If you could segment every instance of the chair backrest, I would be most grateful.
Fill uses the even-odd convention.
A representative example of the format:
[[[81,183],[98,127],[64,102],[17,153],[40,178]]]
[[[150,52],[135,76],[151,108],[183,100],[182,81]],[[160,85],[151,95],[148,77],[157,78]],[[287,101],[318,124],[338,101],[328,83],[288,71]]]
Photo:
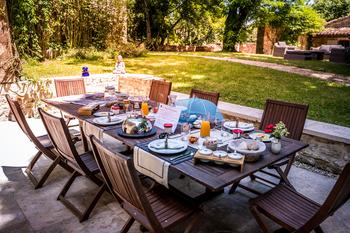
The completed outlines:
[[[47,155],[49,155],[51,152],[46,149],[40,142],[34,134],[29,126],[27,121],[18,101],[12,100],[10,96],[7,93],[5,96],[10,107],[11,111],[20,127],[25,134],[35,145],[40,151]]]
[[[344,204],[350,199],[350,162],[345,166],[336,183],[325,201],[317,213],[302,227],[296,232],[311,232],[314,228],[322,223],[328,217],[332,215]]]
[[[83,78],[77,78],[75,79],[56,79],[54,80],[56,92],[56,96],[59,97],[74,95],[85,94],[86,92],[84,80]]]
[[[90,140],[96,161],[107,185],[113,194],[121,203],[123,207],[128,206],[127,211],[132,209],[134,213],[129,213],[137,220],[143,223],[147,218],[146,222],[153,228],[154,232],[164,232],[159,222],[156,218],[149,202],[145,195],[139,178],[134,166],[131,158],[119,153],[115,153],[106,148],[94,135],[90,135]]]
[[[298,104],[285,102],[276,100],[272,100],[268,99],[266,102],[260,126],[261,130],[265,129],[267,125],[271,123],[275,124],[281,121],[285,124],[287,128],[290,133],[288,137],[296,140],[300,140],[303,130],[308,110],[308,105]]]
[[[157,101],[155,102],[167,104],[168,102],[168,96],[170,95],[172,84],[173,83],[165,81],[157,80],[152,80],[149,96],[150,100]]]
[[[54,146],[60,155],[64,158],[74,163],[82,164],[79,158],[79,155],[77,151],[70,135],[69,130],[63,118],[57,117],[50,114],[44,111],[43,109],[39,108],[39,113],[46,129],[51,140]],[[84,172],[85,165],[82,168]]]
[[[218,105],[219,97],[220,97],[220,93],[212,92],[208,92],[195,89],[191,89],[190,96],[190,98],[192,98],[194,97],[210,101],[214,103],[216,105]]]

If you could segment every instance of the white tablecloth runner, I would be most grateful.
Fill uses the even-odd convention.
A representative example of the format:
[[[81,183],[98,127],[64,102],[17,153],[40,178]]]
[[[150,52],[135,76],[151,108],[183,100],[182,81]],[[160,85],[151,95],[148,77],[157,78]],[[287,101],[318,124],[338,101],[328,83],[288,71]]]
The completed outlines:
[[[157,182],[160,184],[165,185],[163,186],[168,187],[168,172],[170,164],[170,163],[167,162],[149,153],[138,147],[134,147],[134,155],[133,159],[136,170],[143,174],[152,178]]]

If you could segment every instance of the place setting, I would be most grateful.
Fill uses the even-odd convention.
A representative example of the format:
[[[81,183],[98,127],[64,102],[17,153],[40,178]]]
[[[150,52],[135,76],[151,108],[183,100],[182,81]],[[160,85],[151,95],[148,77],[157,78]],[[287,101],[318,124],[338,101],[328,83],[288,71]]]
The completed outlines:
[[[154,140],[150,142],[138,144],[137,146],[150,153],[157,156],[173,165],[186,161],[192,158],[196,150],[196,149],[189,146],[187,142],[177,138],[174,139],[168,138],[172,131],[172,127],[173,127],[171,123],[164,123],[164,132],[159,135],[159,139]]]

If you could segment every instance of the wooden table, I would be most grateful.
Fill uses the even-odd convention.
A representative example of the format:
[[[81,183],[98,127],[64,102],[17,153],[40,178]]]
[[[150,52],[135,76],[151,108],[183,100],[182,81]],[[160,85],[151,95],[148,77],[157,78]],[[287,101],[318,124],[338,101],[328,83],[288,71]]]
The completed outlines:
[[[243,172],[241,173],[238,169],[230,167],[203,163],[194,165],[192,160],[187,161],[176,165],[171,165],[169,171],[177,171],[191,178],[205,186],[209,190],[213,192],[222,191],[224,187],[237,182],[261,169],[273,164],[307,147],[308,145],[300,141],[286,138],[282,140],[282,150],[277,156],[270,151],[270,143],[266,144],[267,148],[262,157],[264,157],[258,161],[253,163],[245,163]],[[116,133],[116,129],[121,126],[103,127],[105,133],[114,138],[121,141],[132,149],[138,143],[150,141],[157,139],[162,130],[157,128],[157,134],[151,137],[140,139],[133,139],[121,137]],[[74,104],[61,102],[54,99],[43,100],[48,104],[57,108],[62,111],[74,116],[81,121],[85,121],[93,118],[93,116],[85,117],[87,116],[78,116],[77,111],[80,106]],[[101,111],[106,111],[107,109],[102,108]]]

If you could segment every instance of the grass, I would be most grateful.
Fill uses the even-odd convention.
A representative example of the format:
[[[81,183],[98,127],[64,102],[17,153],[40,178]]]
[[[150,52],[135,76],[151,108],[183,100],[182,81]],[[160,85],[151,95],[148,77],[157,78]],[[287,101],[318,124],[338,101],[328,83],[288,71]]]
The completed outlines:
[[[333,123],[346,126],[350,126],[350,88],[342,85],[278,71],[268,69],[222,61],[210,60],[201,58],[182,56],[177,56],[174,54],[164,54],[163,52],[162,56],[155,54],[151,54],[146,57],[134,58],[125,59],[128,73],[139,73],[152,74],[166,79],[173,82],[173,90],[185,93],[189,93],[191,88],[196,88],[211,91],[221,92],[221,100],[233,103],[262,109],[267,98],[278,99],[293,102],[310,104],[308,118],[325,122]],[[70,58],[60,60],[56,60],[33,64],[28,63],[24,65],[24,73],[33,77],[45,77],[71,75],[79,75],[81,71],[81,66],[87,65],[92,73],[112,72],[114,61],[106,58],[94,61],[89,61]]]
[[[321,61],[311,60],[313,61],[290,60],[286,60],[281,57],[274,57],[270,55],[251,54],[241,53],[217,52],[212,53],[208,52],[191,52],[187,53],[171,53],[177,55],[189,55],[206,56],[227,57],[231,57],[239,59],[258,61],[280,64],[290,66],[296,66],[296,67],[309,69],[317,71],[333,73],[348,76],[350,76],[350,65],[333,63],[327,60]],[[156,54],[162,54],[161,52]]]

